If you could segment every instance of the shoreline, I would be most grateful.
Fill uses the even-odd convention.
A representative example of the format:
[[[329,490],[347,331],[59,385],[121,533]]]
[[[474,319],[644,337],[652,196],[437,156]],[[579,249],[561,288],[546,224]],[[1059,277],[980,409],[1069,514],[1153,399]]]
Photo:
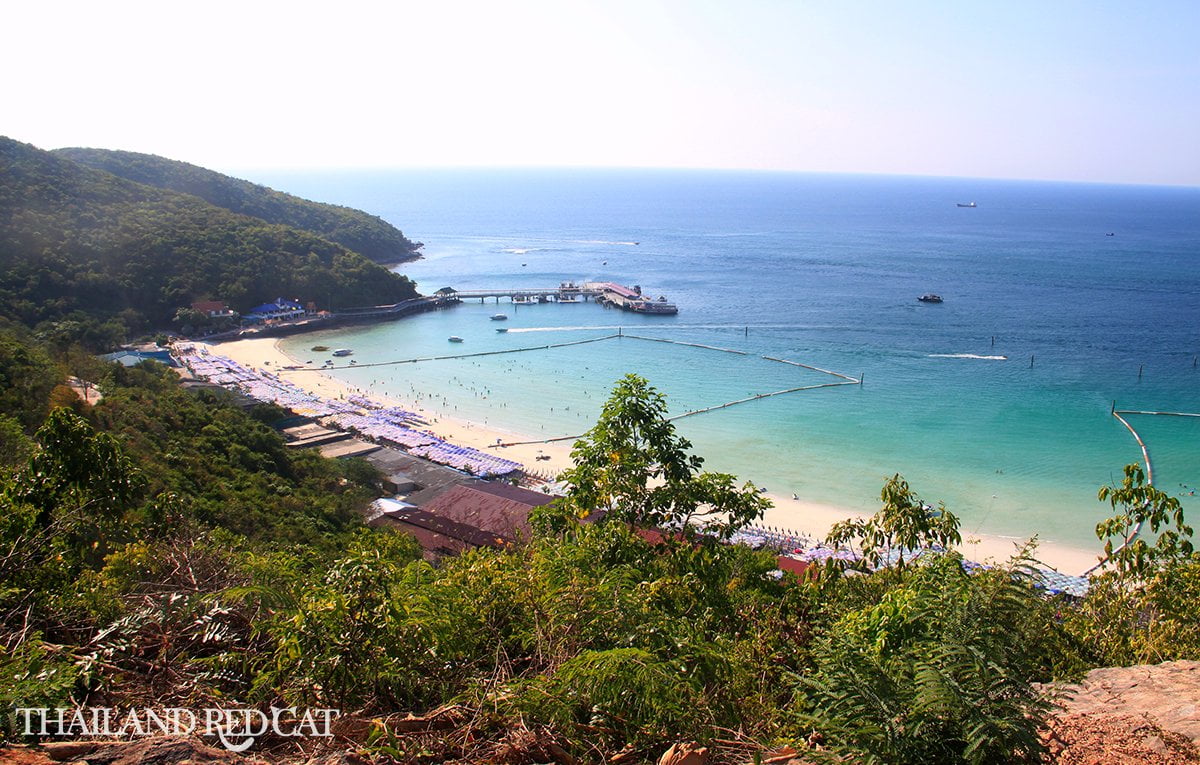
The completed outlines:
[[[272,372],[300,387],[332,399],[343,398],[352,394],[363,395],[418,413],[428,421],[428,429],[446,440],[483,450],[522,463],[527,472],[543,476],[555,476],[572,466],[571,453],[574,441],[538,442],[538,437],[521,431],[493,426],[450,415],[420,402],[357,388],[315,367],[305,367],[311,371],[284,370],[283,366],[303,363],[281,350],[281,338],[264,337],[238,340],[207,345],[214,354],[226,356],[244,365]],[[833,524],[848,518],[865,518],[867,514],[849,509],[767,492],[774,506],[766,511],[759,525],[783,527],[822,540]],[[1034,556],[1045,566],[1067,574],[1077,575],[1092,566],[1099,558],[1099,550],[1088,550],[1054,542],[1040,541]],[[964,533],[961,549],[965,557],[983,563],[1007,561],[1028,539]],[[497,443],[509,443],[515,441],[533,441],[516,445],[497,447]]]

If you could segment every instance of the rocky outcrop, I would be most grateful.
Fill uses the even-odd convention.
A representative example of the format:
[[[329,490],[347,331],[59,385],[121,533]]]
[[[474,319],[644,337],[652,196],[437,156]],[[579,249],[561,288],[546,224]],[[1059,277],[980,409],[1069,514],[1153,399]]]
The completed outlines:
[[[1080,684],[1048,686],[1047,690],[1057,694],[1061,709],[1048,723],[1045,735],[1052,761],[1061,765],[1113,765],[1136,762],[1151,765],[1188,765],[1200,762],[1200,661],[1176,661],[1162,664],[1092,670]]]

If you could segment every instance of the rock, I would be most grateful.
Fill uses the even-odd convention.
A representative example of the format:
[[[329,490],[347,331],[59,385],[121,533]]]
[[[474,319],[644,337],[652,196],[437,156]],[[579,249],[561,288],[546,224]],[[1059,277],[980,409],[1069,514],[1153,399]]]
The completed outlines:
[[[1089,672],[1082,683],[1075,685],[1058,685],[1049,687],[1061,694],[1062,717],[1077,714],[1143,716],[1164,729],[1188,738],[1195,745],[1200,746],[1200,661],[1176,661],[1155,665],[1097,669]]]
[[[41,748],[50,759],[59,762],[76,760],[84,758],[104,744],[93,741],[64,741],[45,743]]]
[[[659,760],[658,765],[707,765],[708,757],[708,749],[695,743],[687,742],[681,742],[672,745],[662,756]]]
[[[181,763],[233,765],[249,765],[250,760],[221,749],[211,748],[196,738],[182,737],[156,737],[129,742],[60,742],[90,744],[93,748],[85,755],[88,765],[177,765]]]
[[[1200,762],[1200,753],[1186,737],[1164,730],[1145,717],[1113,714],[1070,714],[1051,718],[1042,736],[1048,750],[1047,762],[1057,765],[1196,765]]]

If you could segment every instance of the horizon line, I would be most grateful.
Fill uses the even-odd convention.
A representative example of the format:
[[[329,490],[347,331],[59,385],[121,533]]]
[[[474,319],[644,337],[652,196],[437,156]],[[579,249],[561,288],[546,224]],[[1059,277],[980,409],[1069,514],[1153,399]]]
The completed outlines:
[[[1088,180],[1007,176],[982,176],[843,170],[812,170],[773,168],[632,165],[548,165],[526,164],[470,165],[348,165],[279,166],[242,166],[228,165],[223,172],[268,173],[409,172],[435,172],[538,171],[563,172],[581,171],[592,172],[651,172],[720,173],[823,176],[964,181],[988,181],[1103,186],[1122,186],[1200,190],[1200,182],[1124,181]]]

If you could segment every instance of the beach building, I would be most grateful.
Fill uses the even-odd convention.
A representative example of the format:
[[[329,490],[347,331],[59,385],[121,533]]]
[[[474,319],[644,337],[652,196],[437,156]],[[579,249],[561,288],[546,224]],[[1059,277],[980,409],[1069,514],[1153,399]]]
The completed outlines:
[[[422,509],[442,518],[473,527],[500,537],[508,542],[530,535],[529,514],[534,508],[551,503],[555,498],[549,495],[506,484],[479,481],[455,486],[421,505]]]
[[[299,302],[279,297],[275,301],[256,306],[244,315],[245,320],[252,322],[260,322],[295,319],[306,315],[306,310]]]
[[[192,310],[203,315],[208,318],[213,319],[218,319],[227,318],[232,319],[237,318],[238,313],[230,308],[223,301],[211,300],[195,301],[191,305]]]
[[[347,459],[355,457],[362,457],[379,449],[378,445],[359,439],[349,439],[340,442],[328,443],[318,447],[322,457],[334,459]]]
[[[414,457],[394,448],[385,446],[374,452],[364,456],[365,460],[377,468],[383,476],[381,481],[383,490],[388,491],[395,495],[404,495],[407,500],[415,504],[431,498],[441,491],[457,484],[467,479],[461,472]]]
[[[529,535],[529,513],[536,507],[553,501],[554,497],[508,485],[467,479],[468,483],[462,483],[437,490],[428,502],[420,506],[413,501],[417,496],[411,495],[404,500],[383,498],[371,504],[366,521],[372,527],[387,526],[412,534],[421,546],[425,557],[430,560],[480,547],[501,548]],[[429,492],[424,491],[417,494],[429,496]]]
[[[504,539],[471,526],[440,517],[406,502],[383,498],[372,503],[367,519],[367,524],[373,527],[385,526],[395,528],[413,536],[421,546],[425,558],[430,561],[449,555],[457,555],[478,547],[501,547],[508,543]]]
[[[347,440],[351,438],[349,433],[330,429],[310,421],[306,423],[279,428],[279,431],[286,441],[286,446],[290,448],[304,448],[324,445]]]
[[[125,349],[120,351],[99,356],[102,361],[117,362],[127,367],[132,367],[144,361],[150,360],[159,362],[171,367],[178,367],[179,365],[173,357],[168,349],[144,350]]]

